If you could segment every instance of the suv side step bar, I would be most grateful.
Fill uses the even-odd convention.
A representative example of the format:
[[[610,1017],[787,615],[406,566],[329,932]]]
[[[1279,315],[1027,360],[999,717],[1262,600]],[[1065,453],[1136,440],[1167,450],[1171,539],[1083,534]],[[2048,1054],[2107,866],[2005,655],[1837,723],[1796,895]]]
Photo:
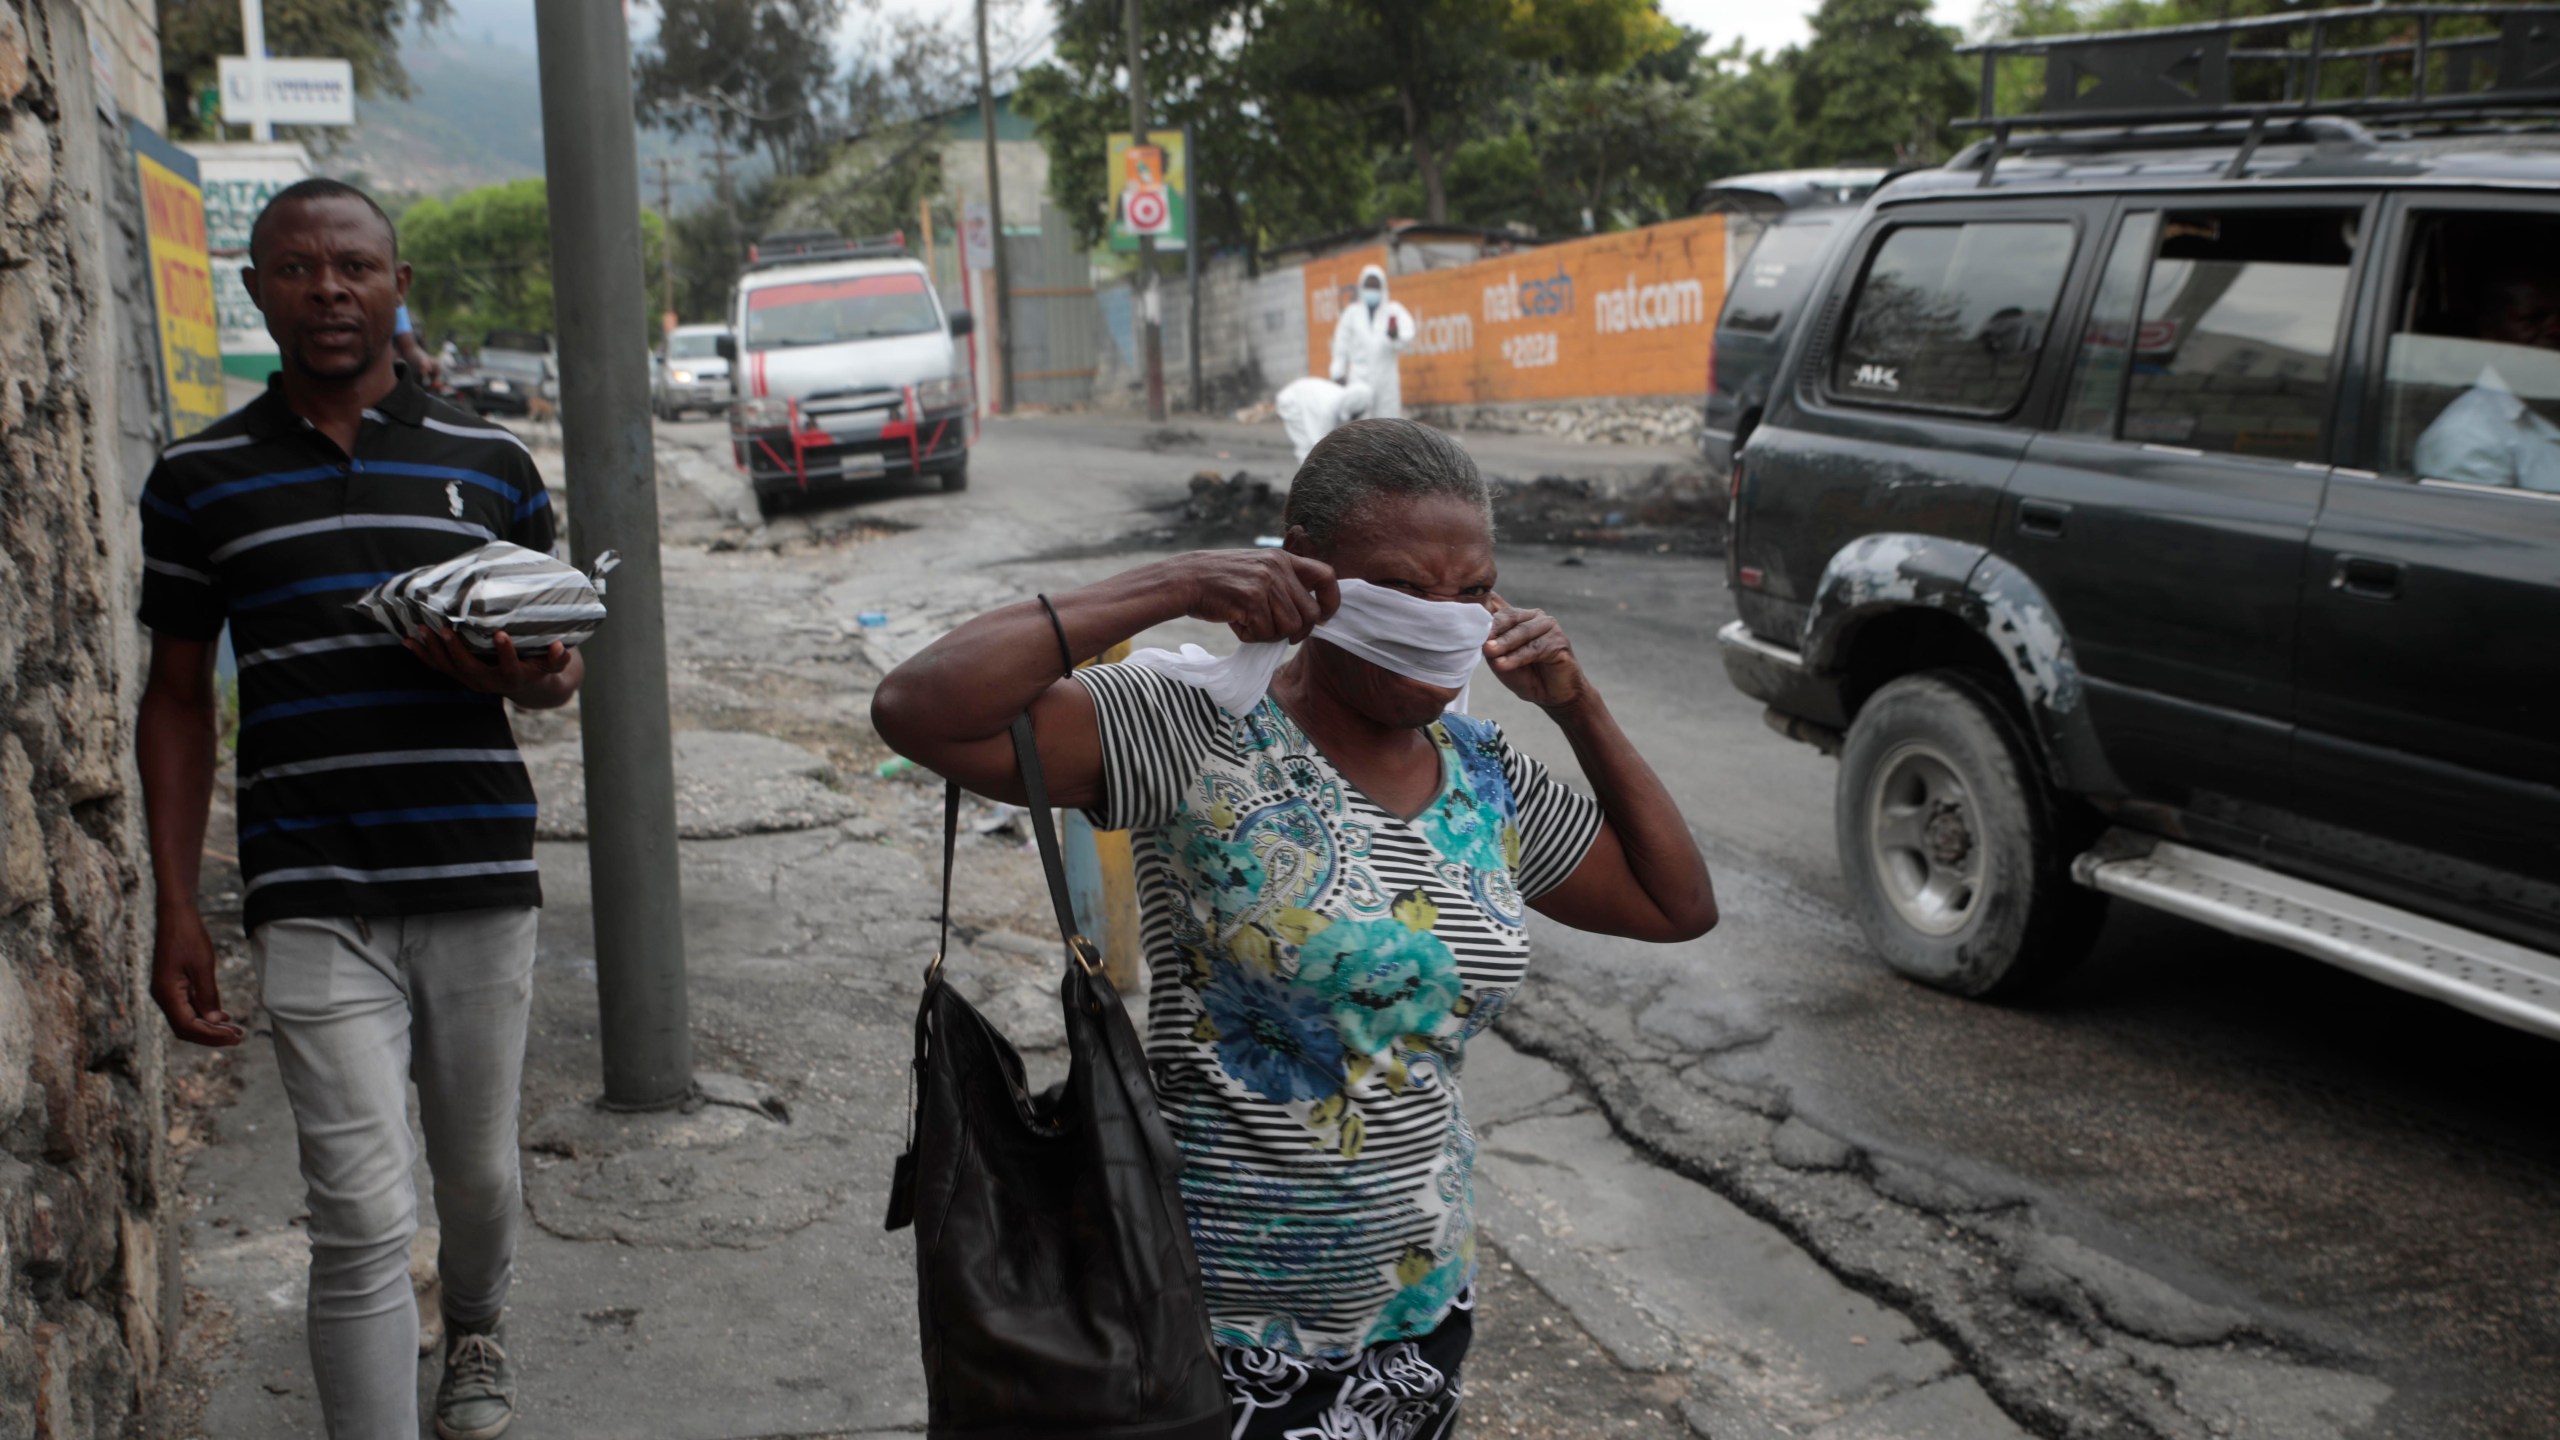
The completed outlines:
[[[2560,958],[2235,859],[2118,830],[2074,863],[2073,875],[2082,885],[2158,908],[2227,932],[2292,949],[2399,988],[2434,998],[2507,1025],[2560,1040]]]

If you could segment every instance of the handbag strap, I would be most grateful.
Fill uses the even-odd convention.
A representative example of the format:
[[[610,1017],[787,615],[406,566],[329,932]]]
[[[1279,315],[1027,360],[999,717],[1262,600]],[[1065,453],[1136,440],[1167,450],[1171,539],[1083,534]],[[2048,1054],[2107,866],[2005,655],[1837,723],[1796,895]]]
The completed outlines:
[[[939,933],[932,964],[927,971],[928,984],[934,979],[947,952],[950,929],[951,899],[956,850],[957,823],[960,809],[961,789],[955,781],[945,780],[940,910],[938,919]]]
[[[1028,813],[1060,931],[1073,957],[1090,975],[1100,970],[1099,952],[1079,930],[1074,911],[1032,720],[1027,710],[1012,721],[1011,734],[1025,788]]]
[[[1092,976],[1102,973],[1099,949],[1082,934],[1076,921],[1060,844],[1032,722],[1027,711],[1013,720],[1010,730],[1026,792],[1027,812],[1061,935],[1074,959]],[[925,976],[929,987],[937,978],[948,949],[961,789],[956,782],[945,780],[941,889],[937,947]]]

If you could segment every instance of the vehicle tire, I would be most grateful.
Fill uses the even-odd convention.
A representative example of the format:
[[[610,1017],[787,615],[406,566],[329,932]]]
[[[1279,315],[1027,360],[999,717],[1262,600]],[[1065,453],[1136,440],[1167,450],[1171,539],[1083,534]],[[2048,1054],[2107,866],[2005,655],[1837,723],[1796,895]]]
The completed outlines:
[[[759,515],[768,520],[791,509],[789,496],[781,492],[757,489],[753,492]]]
[[[2026,735],[1984,682],[1959,671],[1935,671],[1896,679],[1878,690],[1859,712],[1845,739],[1834,809],[1839,855],[1853,916],[1888,966],[1909,978],[1955,994],[1984,998],[2020,996],[2062,974],[2087,953],[2105,914],[2105,897],[2074,883],[2069,868],[2093,830],[2051,792]]]
[[[964,492],[969,486],[969,470],[965,461],[961,466],[941,473],[941,488],[945,493]]]

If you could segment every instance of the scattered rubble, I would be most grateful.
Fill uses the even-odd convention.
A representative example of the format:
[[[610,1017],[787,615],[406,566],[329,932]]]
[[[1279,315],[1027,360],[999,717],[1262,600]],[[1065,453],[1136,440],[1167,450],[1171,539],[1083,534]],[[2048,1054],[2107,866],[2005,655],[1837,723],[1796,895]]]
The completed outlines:
[[[1697,446],[1704,430],[1701,402],[1689,396],[1579,400],[1536,404],[1417,406],[1412,417],[1441,429],[1500,434],[1545,434],[1591,443]]]
[[[1496,532],[1505,542],[1720,556],[1725,538],[1724,497],[1703,473],[1660,465],[1644,480],[1614,485],[1583,478],[1546,475],[1524,481],[1495,477]],[[1137,538],[1147,543],[1239,546],[1255,543],[1257,537],[1284,533],[1285,490],[1243,469],[1227,475],[1211,468],[1196,473],[1171,523]]]

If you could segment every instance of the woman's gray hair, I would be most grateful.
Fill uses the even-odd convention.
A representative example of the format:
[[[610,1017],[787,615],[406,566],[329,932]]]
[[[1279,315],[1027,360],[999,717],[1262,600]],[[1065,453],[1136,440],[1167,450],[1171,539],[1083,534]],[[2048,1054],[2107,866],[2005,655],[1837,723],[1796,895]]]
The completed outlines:
[[[1444,496],[1462,500],[1482,510],[1490,530],[1493,516],[1491,490],[1466,451],[1443,433],[1403,419],[1365,419],[1337,426],[1314,446],[1292,482],[1283,516],[1283,526],[1303,528],[1310,542],[1321,549],[1330,547],[1341,528],[1366,506],[1376,502]]]

